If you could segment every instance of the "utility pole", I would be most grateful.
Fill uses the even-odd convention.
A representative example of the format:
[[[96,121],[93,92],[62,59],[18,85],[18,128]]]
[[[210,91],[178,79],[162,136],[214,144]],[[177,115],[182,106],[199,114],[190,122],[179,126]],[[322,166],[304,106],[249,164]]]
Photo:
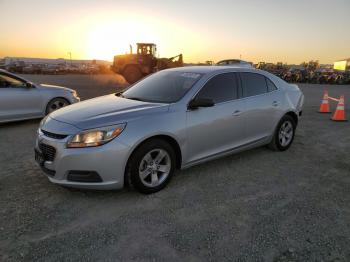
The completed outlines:
[[[68,53],[70,57],[70,63],[72,67],[72,54],[73,53],[69,52]]]

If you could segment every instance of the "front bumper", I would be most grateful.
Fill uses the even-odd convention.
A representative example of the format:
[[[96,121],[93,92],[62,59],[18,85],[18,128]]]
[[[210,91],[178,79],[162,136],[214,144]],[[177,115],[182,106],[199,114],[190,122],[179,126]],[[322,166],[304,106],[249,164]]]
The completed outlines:
[[[70,99],[70,103],[72,104],[80,102],[80,100],[81,100],[79,96],[72,96]]]
[[[116,138],[110,142],[102,146],[86,148],[66,148],[66,143],[70,136],[64,139],[55,139],[48,137],[39,131],[35,146],[35,150],[41,152],[39,145],[39,143],[53,147],[56,150],[52,161],[44,160],[40,166],[47,175],[48,179],[54,183],[70,187],[89,189],[119,189],[123,187],[124,183],[124,173],[130,148]],[[88,173],[91,178],[91,174],[97,174],[101,178],[100,182],[82,182],[72,181],[71,175],[73,173],[83,176]]]

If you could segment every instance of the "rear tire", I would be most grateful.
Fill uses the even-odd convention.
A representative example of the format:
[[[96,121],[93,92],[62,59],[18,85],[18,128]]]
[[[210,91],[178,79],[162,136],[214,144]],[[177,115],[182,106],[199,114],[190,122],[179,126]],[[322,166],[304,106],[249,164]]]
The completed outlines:
[[[126,80],[129,84],[132,84],[136,82],[142,78],[142,73],[138,67],[134,66],[129,66],[123,71],[123,75]]]
[[[176,156],[173,148],[166,141],[159,139],[152,139],[141,145],[132,155],[128,163],[128,177],[131,184],[134,187],[140,192],[144,194],[149,194],[157,192],[164,188],[170,181],[174,173],[176,165]]]
[[[283,116],[276,128],[273,138],[269,145],[269,148],[275,151],[284,151],[288,149],[291,145],[294,139],[296,126],[295,120],[289,115],[284,115],[286,116]]]

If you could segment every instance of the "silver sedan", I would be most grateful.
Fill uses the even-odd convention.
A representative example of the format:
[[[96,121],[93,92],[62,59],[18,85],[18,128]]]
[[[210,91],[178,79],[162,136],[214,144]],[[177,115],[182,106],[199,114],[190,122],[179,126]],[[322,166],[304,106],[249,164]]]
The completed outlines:
[[[80,99],[75,91],[64,87],[41,84],[36,84],[8,72],[0,69],[0,123],[21,120],[27,119],[40,118],[56,110],[66,106],[80,101]]]
[[[174,174],[175,169],[183,169],[215,158],[260,146],[267,145],[274,150],[285,151],[291,146],[302,110],[304,96],[297,86],[288,84],[279,78],[267,72],[253,69],[222,66],[187,67],[171,69],[158,72],[133,85],[123,93],[109,95],[85,101],[54,112],[41,121],[35,148],[35,158],[51,182],[71,187],[98,189],[117,189],[130,184],[142,193],[152,193],[163,189]]]

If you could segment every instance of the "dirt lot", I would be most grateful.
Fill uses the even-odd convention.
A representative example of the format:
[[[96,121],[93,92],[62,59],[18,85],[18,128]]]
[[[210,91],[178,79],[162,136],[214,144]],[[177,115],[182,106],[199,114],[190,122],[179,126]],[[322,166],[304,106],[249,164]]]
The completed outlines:
[[[300,122],[293,146],[286,152],[280,153],[260,148],[200,165],[178,173],[166,189],[154,195],[146,196],[130,190],[105,192],[69,190],[49,183],[35,163],[33,157],[34,139],[39,120],[0,125],[0,261],[169,261],[350,261],[350,122],[336,123],[329,120],[330,116],[316,113],[325,86],[301,85],[306,98],[303,118]],[[118,76],[25,76],[34,81],[65,85],[76,89],[84,99],[111,92],[124,84]],[[350,86],[327,86],[331,96],[346,95],[346,102],[350,104]],[[346,112],[350,118],[350,110]]]

